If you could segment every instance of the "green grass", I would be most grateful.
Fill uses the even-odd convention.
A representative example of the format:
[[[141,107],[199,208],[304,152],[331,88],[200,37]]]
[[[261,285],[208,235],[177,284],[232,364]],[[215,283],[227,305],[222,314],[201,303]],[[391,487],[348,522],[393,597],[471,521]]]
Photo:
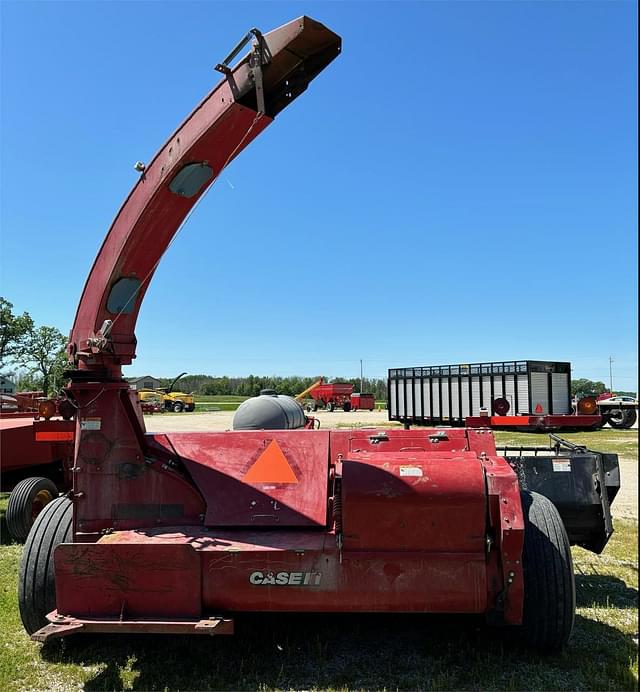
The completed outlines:
[[[197,395],[195,398],[196,408],[196,412],[217,411],[235,411],[241,403],[249,397],[233,395]]]
[[[609,428],[604,428],[599,430],[585,432],[567,433],[561,432],[557,434],[561,437],[575,444],[584,445],[595,451],[611,453],[615,453],[626,459],[638,460],[638,430],[616,430]],[[524,433],[505,431],[495,431],[496,443],[498,447],[506,445],[539,445],[546,446],[549,442],[548,434]]]

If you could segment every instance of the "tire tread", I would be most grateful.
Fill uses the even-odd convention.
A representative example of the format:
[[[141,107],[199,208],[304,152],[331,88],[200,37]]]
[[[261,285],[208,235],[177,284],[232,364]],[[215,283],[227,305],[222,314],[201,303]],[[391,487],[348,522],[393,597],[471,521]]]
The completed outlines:
[[[59,497],[44,508],[37,518],[27,538],[20,566],[19,581],[19,604],[22,621],[26,631],[31,634],[47,624],[45,615],[55,608],[55,589],[53,557],[55,548],[61,543],[70,541],[72,537],[72,503],[67,497]]]

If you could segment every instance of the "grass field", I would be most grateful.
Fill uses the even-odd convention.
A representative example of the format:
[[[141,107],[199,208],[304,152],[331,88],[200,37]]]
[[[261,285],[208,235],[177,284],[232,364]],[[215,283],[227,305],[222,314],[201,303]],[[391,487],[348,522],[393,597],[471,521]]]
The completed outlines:
[[[217,411],[217,410],[228,411],[235,411],[241,403],[249,397],[230,395],[195,395],[196,412]]]
[[[79,637],[42,646],[31,642],[22,629],[17,607],[17,574],[22,545],[0,545],[0,690],[51,689],[161,689],[309,689],[556,690],[633,690],[638,688],[638,521],[616,520],[616,532],[600,557],[578,548],[573,548],[577,589],[577,618],[569,647],[561,656],[544,658],[517,645],[512,633],[488,628],[480,621],[466,617],[441,617],[414,615],[294,615],[242,616],[236,620],[236,636],[229,638],[150,636]],[[625,431],[603,431],[587,434],[589,446],[599,448],[591,440],[604,441],[605,432],[612,438],[604,451],[614,451],[637,460],[637,445]],[[509,433],[509,444],[530,444],[529,436]],[[4,519],[6,497],[0,498],[1,535],[6,538]],[[545,444],[546,436],[534,436],[535,443]]]
[[[564,439],[578,445],[583,445],[592,450],[602,452],[617,453],[621,458],[638,460],[638,430],[615,430],[607,427],[593,431],[569,433],[561,432],[557,434]],[[511,446],[548,445],[549,441],[549,435],[541,433],[523,433],[504,431],[495,431],[496,447],[507,445]]]

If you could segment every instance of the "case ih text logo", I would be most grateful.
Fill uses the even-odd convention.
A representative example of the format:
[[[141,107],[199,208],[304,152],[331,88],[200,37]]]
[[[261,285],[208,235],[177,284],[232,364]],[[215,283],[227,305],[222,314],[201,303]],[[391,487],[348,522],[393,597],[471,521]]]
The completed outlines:
[[[276,573],[270,572],[255,571],[250,574],[249,579],[250,583],[254,585],[271,585],[294,586],[319,586],[321,581],[322,574],[318,572],[286,572],[284,571]]]

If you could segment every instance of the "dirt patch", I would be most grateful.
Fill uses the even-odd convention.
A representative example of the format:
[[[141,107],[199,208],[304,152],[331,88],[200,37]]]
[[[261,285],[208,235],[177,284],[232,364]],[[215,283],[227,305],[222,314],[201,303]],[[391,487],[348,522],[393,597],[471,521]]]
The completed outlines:
[[[638,520],[638,462],[635,460],[621,458],[620,463],[621,487],[612,505],[612,513],[614,517],[633,519]]]

